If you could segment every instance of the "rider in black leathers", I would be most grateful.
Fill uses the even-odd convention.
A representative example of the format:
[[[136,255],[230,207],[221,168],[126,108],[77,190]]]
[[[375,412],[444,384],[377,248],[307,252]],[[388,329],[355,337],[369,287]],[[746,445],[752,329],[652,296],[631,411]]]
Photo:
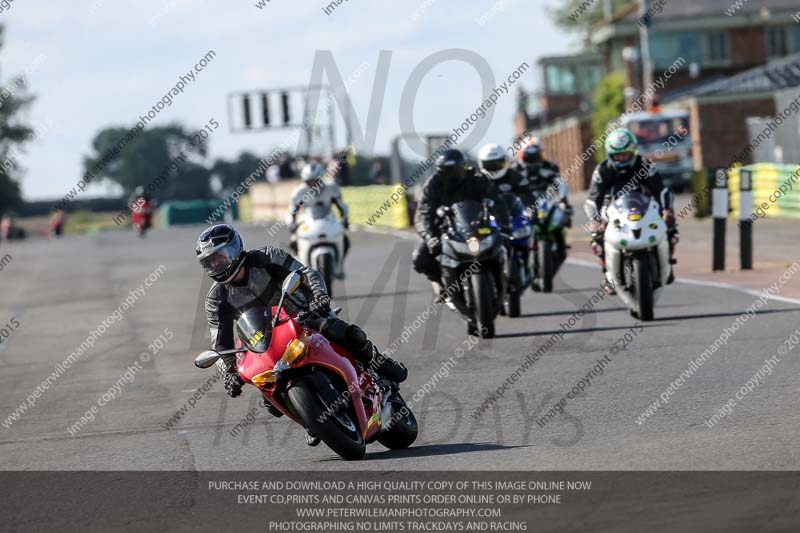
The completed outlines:
[[[441,292],[441,268],[436,258],[441,252],[441,230],[437,223],[436,210],[441,206],[448,206],[461,201],[469,200],[480,201],[490,198],[494,203],[495,215],[503,232],[510,233],[510,224],[507,208],[490,180],[467,165],[466,156],[458,149],[450,148],[444,152],[437,162],[437,172],[424,183],[421,199],[418,204],[414,219],[414,226],[422,241],[414,252],[412,258],[412,263],[416,271],[426,276],[434,285],[434,289],[438,296]]]
[[[487,144],[479,150],[478,162],[481,173],[489,179],[501,195],[512,195],[520,199],[523,206],[530,209],[535,214],[536,195],[527,176],[509,165],[505,149],[500,144]],[[529,269],[530,249],[526,249],[523,261],[527,272]]]
[[[487,144],[481,148],[478,159],[480,172],[489,179],[500,194],[512,194],[520,199],[525,206],[533,206],[536,198],[531,183],[526,175],[509,165],[505,149],[500,144]]]
[[[555,198],[559,196],[566,210],[571,213],[572,209],[570,205],[566,194],[561,195],[561,187],[559,186],[560,172],[558,165],[544,158],[542,144],[535,136],[528,144],[519,151],[516,170],[527,179],[532,195],[538,200],[546,195],[549,189]]]

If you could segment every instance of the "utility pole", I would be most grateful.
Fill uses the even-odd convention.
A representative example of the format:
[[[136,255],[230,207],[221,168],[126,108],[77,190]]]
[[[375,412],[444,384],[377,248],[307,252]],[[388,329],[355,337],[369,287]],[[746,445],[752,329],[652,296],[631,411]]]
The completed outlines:
[[[639,20],[642,22],[639,25],[640,46],[642,66],[642,94],[653,84],[653,66],[650,53],[649,40],[649,27],[651,23],[650,18],[647,13],[648,6],[646,0],[639,0]]]

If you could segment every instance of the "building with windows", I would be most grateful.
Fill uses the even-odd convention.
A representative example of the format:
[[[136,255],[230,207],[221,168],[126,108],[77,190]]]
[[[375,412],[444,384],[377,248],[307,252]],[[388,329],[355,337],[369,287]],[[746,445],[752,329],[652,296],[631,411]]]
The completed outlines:
[[[532,131],[543,139],[545,148],[562,169],[575,169],[567,179],[576,190],[587,188],[595,160],[582,161],[581,155],[591,150],[593,139],[590,122],[592,95],[600,79],[608,73],[617,72],[624,75],[627,101],[632,103],[644,90],[641,36],[646,33],[649,45],[652,80],[662,80],[655,88],[662,104],[691,113],[691,132],[695,169],[727,164],[729,156],[710,135],[723,135],[728,146],[746,146],[748,142],[748,120],[754,116],[768,117],[775,111],[773,88],[796,87],[793,80],[787,83],[768,83],[763,90],[748,90],[744,80],[766,80],[797,65],[793,54],[800,54],[800,0],[646,0],[647,11],[642,15],[639,1],[631,0],[612,13],[612,0],[604,0],[606,17],[591,29],[587,37],[589,51],[571,56],[545,57],[539,61],[543,83],[538,95],[538,111],[516,118],[516,134]],[[661,74],[682,57],[682,67],[667,79]],[[726,80],[735,80],[733,85],[725,85]],[[775,64],[781,68],[766,67]]]
[[[644,17],[640,16],[638,2],[632,2],[610,18],[594,28],[589,36],[590,42],[602,53],[607,71],[625,72],[630,78],[630,86],[641,91],[641,55],[637,64],[627,65],[622,51],[628,46],[640,50],[640,27],[647,26],[654,80],[679,57],[684,57],[687,66],[680,74],[670,79],[664,93],[713,79],[719,79],[765,64],[769,61],[800,51],[800,27],[798,23],[800,7],[798,0],[648,0],[648,10]]]
[[[538,96],[539,104],[543,120],[551,120],[580,110],[585,111],[591,108],[592,95],[597,85],[605,74],[606,70],[603,60],[603,56],[597,53],[586,53],[568,56],[553,56],[541,58],[538,62],[541,72],[541,79],[544,80],[543,87]]]

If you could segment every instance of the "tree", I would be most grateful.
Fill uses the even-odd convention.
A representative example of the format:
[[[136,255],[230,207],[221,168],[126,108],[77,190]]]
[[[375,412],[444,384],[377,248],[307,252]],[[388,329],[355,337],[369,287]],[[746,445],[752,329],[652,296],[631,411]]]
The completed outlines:
[[[615,72],[605,76],[598,84],[593,95],[593,109],[591,117],[593,135],[597,139],[605,139],[608,124],[618,118],[625,111],[624,82],[624,76]],[[603,146],[595,154],[597,161],[602,161],[606,155]]]
[[[218,159],[211,168],[211,172],[212,176],[218,179],[222,187],[223,194],[229,194],[245,181],[245,180],[252,172],[258,168],[261,163],[261,158],[249,152],[242,152],[235,161],[227,161],[222,159]],[[265,176],[259,176],[259,179],[263,180]]]
[[[580,32],[587,35],[591,28],[603,20],[605,7],[603,3],[607,0],[562,0],[560,6],[549,10],[550,17],[556,25],[568,31]],[[615,13],[625,6],[636,2],[638,0],[610,0],[612,5],[612,12]]]
[[[33,129],[25,124],[19,114],[33,102],[34,97],[27,92],[27,84],[25,78],[21,75],[17,75],[8,83],[3,85],[3,89],[0,94],[0,215],[6,212],[19,207],[22,203],[20,188],[17,180],[21,173],[16,157],[15,148],[23,145],[36,137]],[[0,25],[0,49],[4,41],[4,26]]]
[[[204,165],[207,152],[207,142],[191,143],[199,138],[196,131],[189,131],[179,124],[140,130],[135,128],[113,127],[105,128],[96,134],[92,142],[92,154],[84,158],[84,173],[96,168],[96,179],[111,181],[120,185],[127,195],[139,185],[163,200],[175,199],[179,200],[206,199],[211,197],[209,170]]]

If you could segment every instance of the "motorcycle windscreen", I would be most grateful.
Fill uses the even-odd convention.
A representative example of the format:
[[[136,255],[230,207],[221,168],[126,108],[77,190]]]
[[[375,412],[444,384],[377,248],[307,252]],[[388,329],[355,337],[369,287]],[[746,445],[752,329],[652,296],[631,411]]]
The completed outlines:
[[[651,200],[649,196],[637,191],[633,191],[628,194],[621,197],[614,202],[614,206],[618,209],[624,212],[627,211],[631,215],[637,215],[644,216],[648,209]]]
[[[322,202],[316,202],[306,207],[306,212],[308,217],[312,220],[319,220],[328,217],[331,212],[331,206],[326,204]]]
[[[254,307],[244,312],[237,321],[236,326],[239,337],[249,350],[256,353],[262,353],[266,352],[269,346],[272,334],[269,309],[265,307]]]
[[[482,215],[482,207],[479,202],[471,200],[466,200],[454,204],[450,207],[456,226],[460,229],[465,230],[463,229],[469,230],[473,225],[479,221]]]

